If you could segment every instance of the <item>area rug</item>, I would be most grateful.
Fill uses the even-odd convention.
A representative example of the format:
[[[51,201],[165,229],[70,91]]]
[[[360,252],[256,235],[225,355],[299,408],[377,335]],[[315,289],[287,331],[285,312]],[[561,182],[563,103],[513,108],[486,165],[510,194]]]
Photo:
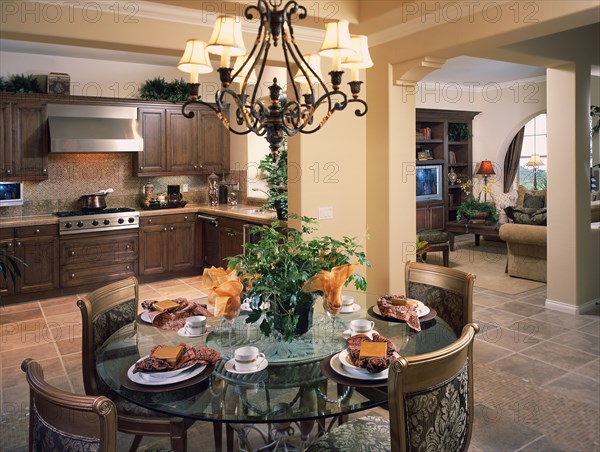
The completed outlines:
[[[449,267],[476,274],[475,287],[514,295],[534,289],[545,286],[545,283],[512,277],[505,273],[506,261],[506,243],[481,239],[480,246],[475,246],[474,236],[465,235],[456,238],[454,251],[450,252],[449,261]],[[427,263],[442,265],[442,253],[436,252],[427,254]]]

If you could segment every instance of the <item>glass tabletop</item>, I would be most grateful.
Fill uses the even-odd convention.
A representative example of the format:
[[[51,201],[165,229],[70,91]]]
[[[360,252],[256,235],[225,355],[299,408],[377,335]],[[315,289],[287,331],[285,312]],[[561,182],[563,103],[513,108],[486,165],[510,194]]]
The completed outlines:
[[[363,391],[360,387],[365,384],[342,384],[328,379],[321,371],[321,361],[345,348],[344,332],[348,329],[350,320],[366,318],[375,322],[374,330],[394,342],[403,356],[412,356],[438,350],[456,341],[456,336],[444,320],[438,317],[424,323],[420,332],[412,331],[405,322],[384,320],[372,311],[377,299],[376,295],[348,291],[358,306],[353,312],[338,314],[334,330],[331,319],[324,314],[321,303],[316,303],[311,330],[305,335],[290,342],[263,337],[255,326],[245,323],[246,316],[242,314],[229,329],[224,329],[220,318],[208,318],[208,333],[198,337],[180,337],[176,331],[160,330],[147,323],[137,321],[122,328],[110,337],[97,354],[97,368],[99,376],[116,393],[141,406],[168,414],[193,419],[239,423],[275,422],[311,420],[364,410],[387,403],[387,392],[383,391]],[[177,389],[149,392],[125,388],[121,382],[124,371],[158,344],[177,344],[182,342],[195,346],[208,346],[220,352],[221,358],[210,375],[200,383]],[[254,344],[265,354],[269,364],[264,370],[249,374],[235,374],[226,369],[226,362],[233,357],[233,351],[240,346]]]

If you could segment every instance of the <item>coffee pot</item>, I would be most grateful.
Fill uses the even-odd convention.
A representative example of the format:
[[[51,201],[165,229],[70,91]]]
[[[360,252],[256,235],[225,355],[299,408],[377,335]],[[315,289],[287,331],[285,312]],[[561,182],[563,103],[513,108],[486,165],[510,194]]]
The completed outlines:
[[[168,185],[167,188],[167,201],[171,203],[175,203],[179,202],[182,198],[183,196],[181,192],[180,191],[180,186],[178,185]]]

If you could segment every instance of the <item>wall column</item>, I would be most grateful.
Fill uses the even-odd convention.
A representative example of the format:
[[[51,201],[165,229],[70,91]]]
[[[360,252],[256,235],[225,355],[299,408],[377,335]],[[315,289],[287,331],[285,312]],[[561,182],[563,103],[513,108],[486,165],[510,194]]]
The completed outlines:
[[[590,96],[590,66],[585,64],[571,64],[547,70],[548,154],[548,269],[548,285],[546,307],[572,313],[580,313],[592,308],[594,301],[600,299],[600,288],[599,281],[600,231],[592,231],[590,227],[590,201],[589,178],[590,135],[589,118]]]

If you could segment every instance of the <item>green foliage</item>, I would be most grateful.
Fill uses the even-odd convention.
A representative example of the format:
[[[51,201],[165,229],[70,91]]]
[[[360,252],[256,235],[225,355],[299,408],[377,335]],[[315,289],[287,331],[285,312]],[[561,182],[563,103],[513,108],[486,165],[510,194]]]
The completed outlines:
[[[287,190],[288,174],[287,143],[287,138],[282,143],[281,148],[275,157],[272,153],[267,154],[259,163],[259,168],[262,174],[262,178],[266,181],[268,186],[267,199],[264,205],[265,208],[276,208],[278,203],[283,213],[283,220],[287,219],[288,211],[288,188]]]
[[[468,124],[462,123],[448,123],[448,137],[450,141],[463,141],[467,139],[472,136],[470,130],[467,125]]]
[[[0,81],[0,91],[4,91],[18,93],[42,93],[42,91],[35,76],[31,75],[19,74],[14,74],[7,79]]]
[[[593,136],[599,133],[600,129],[600,107],[592,105],[590,108],[590,115],[592,119],[592,136]],[[593,123],[594,119],[596,119],[596,123],[594,125]]]
[[[5,282],[12,281],[13,285],[16,283],[16,279],[21,277],[21,271],[19,267],[19,264],[26,266],[27,264],[7,251],[6,248],[0,248],[0,276]]]
[[[166,100],[174,102],[180,102],[188,100],[189,96],[188,86],[184,79],[176,79],[167,83],[163,77],[155,77],[157,78],[147,80],[140,86],[140,98],[147,100]]]
[[[322,270],[330,270],[336,266],[357,262],[362,265],[371,266],[362,248],[354,239],[347,237],[337,240],[329,236],[317,237],[307,237],[317,230],[318,224],[315,218],[292,216],[301,219],[302,223],[300,230],[283,226],[277,221],[270,225],[256,226],[251,229],[251,234],[257,234],[260,238],[257,243],[245,243],[245,254],[229,258],[229,268],[237,270],[253,311],[247,318],[248,323],[260,322],[260,330],[267,336],[271,334],[275,324],[274,316],[275,312],[283,314],[281,321],[283,336],[288,340],[292,340],[298,318],[295,312],[296,305],[302,304],[306,307],[312,306],[313,300],[312,294],[301,292],[301,286],[310,278]],[[352,281],[357,290],[366,290],[367,283],[364,277],[356,273],[348,279],[347,284]],[[264,302],[269,304],[269,309],[265,310],[260,309]]]
[[[494,205],[490,203],[481,201],[470,195],[459,207],[457,211],[457,220],[460,221],[463,219],[468,219],[472,217],[475,212],[487,212],[488,216],[487,221],[498,222],[498,213]]]
[[[4,79],[4,77],[0,76],[0,92],[5,92],[6,90],[6,83]]]

